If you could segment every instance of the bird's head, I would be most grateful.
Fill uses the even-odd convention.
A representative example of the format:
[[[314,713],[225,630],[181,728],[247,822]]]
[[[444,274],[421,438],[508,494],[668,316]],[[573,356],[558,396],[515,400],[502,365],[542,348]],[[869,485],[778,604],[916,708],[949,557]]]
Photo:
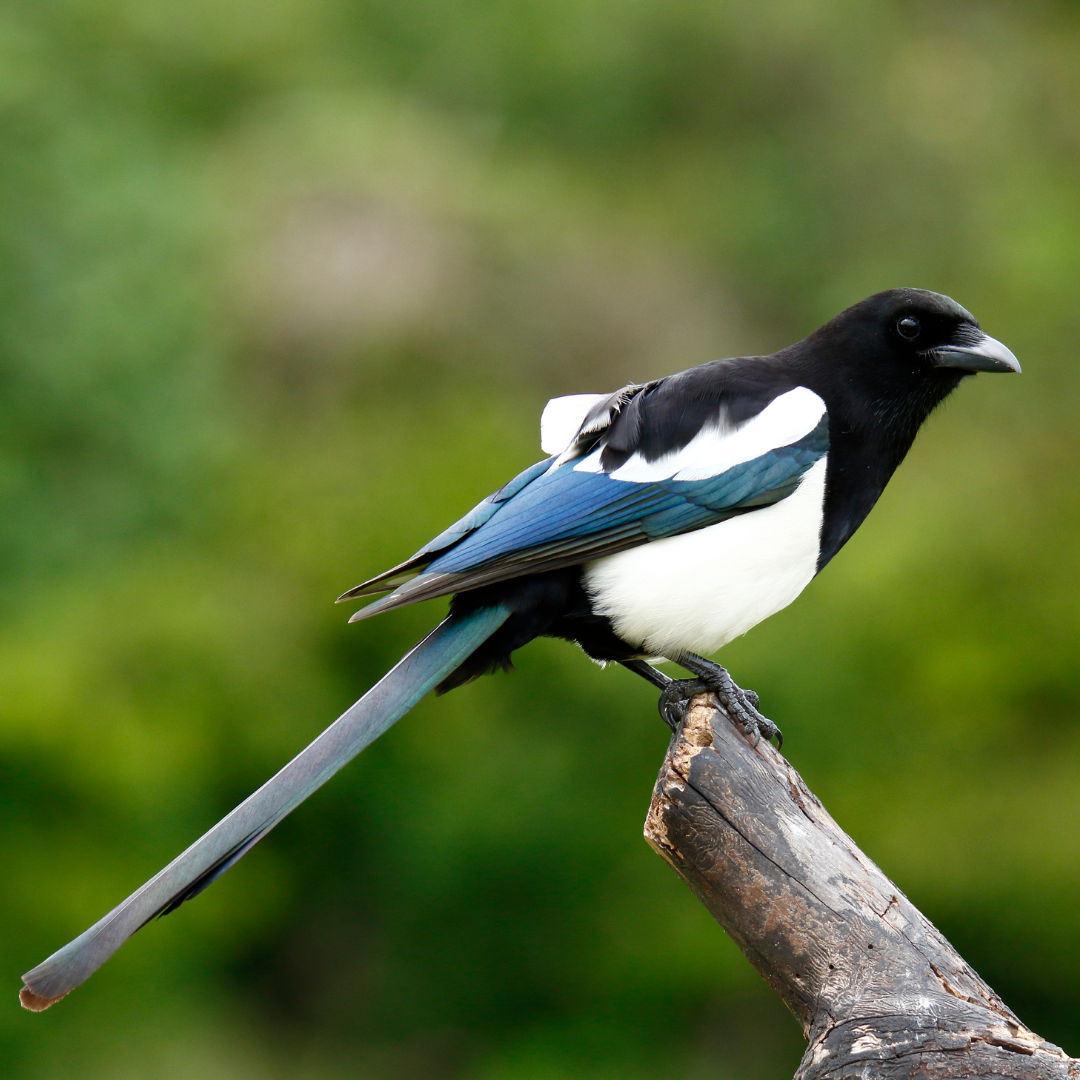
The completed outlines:
[[[903,370],[930,376],[936,371],[959,372],[961,376],[978,372],[1020,372],[1021,368],[1014,354],[1004,345],[983,332],[972,315],[952,299],[941,294],[917,289],[895,289],[876,294],[846,310],[819,331],[830,331],[841,339],[848,338],[855,347],[870,345],[864,356],[871,363],[885,363]]]
[[[979,372],[1020,372],[1020,363],[1007,347],[981,330],[974,316],[949,297],[925,290],[905,288],[878,293],[845,310],[799,344],[801,366],[814,366],[826,389],[838,393],[854,391],[861,404],[871,407],[875,421],[899,420],[902,427],[917,426],[966,376]]]

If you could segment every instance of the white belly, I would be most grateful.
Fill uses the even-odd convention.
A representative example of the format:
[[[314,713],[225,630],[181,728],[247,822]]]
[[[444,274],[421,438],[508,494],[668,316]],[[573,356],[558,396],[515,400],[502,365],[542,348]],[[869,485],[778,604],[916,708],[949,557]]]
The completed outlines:
[[[648,655],[674,657],[687,651],[708,655],[791,603],[813,578],[819,552],[827,459],[823,458],[808,470],[796,491],[780,502],[689,533],[656,541],[593,562],[585,567],[584,580],[597,613],[609,616],[618,635]]]

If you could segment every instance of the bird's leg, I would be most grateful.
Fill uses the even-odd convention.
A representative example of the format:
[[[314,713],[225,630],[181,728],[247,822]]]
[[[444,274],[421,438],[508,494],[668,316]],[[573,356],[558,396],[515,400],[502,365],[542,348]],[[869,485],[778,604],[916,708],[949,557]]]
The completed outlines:
[[[675,732],[685,710],[685,702],[693,695],[685,689],[692,684],[698,687],[693,693],[703,693],[707,688],[703,683],[699,684],[694,680],[675,681],[650,664],[642,660],[619,661],[623,666],[644,678],[662,691],[658,704],[660,715],[667,725]]]
[[[696,676],[696,680],[688,680],[683,683],[673,682],[665,691],[663,697],[671,693],[676,686],[685,686],[688,690],[694,688],[687,698],[703,691],[695,688],[701,686],[715,693],[721,704],[734,722],[740,725],[746,733],[755,735],[755,744],[758,738],[763,737],[768,741],[776,737],[778,748],[782,746],[783,736],[778,726],[758,711],[759,699],[755,692],[741,689],[733,680],[725,668],[714,662],[692,653],[684,653],[679,656],[677,662]],[[661,703],[662,715],[664,707]]]
[[[674,680],[650,664],[642,660],[619,661],[621,665],[642,677],[661,690],[666,689]]]

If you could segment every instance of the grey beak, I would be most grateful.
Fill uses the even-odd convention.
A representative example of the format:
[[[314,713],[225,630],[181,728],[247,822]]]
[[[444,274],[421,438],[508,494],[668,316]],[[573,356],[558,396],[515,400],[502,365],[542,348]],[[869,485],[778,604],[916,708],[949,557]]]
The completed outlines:
[[[970,342],[963,345],[942,346],[933,350],[931,355],[936,366],[960,369],[972,372],[1003,372],[1021,373],[1021,367],[1018,360],[1009,348],[999,341],[979,331],[974,331]]]

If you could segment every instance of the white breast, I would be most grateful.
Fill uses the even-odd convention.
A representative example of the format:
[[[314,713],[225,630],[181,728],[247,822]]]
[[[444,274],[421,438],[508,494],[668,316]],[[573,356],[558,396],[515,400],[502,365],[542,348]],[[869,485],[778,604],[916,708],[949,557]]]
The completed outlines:
[[[813,578],[819,552],[827,458],[822,458],[807,471],[795,492],[779,502],[696,531],[652,542],[587,564],[583,577],[597,613],[609,616],[618,635],[648,655],[674,657],[686,651],[709,655],[792,602]]]

